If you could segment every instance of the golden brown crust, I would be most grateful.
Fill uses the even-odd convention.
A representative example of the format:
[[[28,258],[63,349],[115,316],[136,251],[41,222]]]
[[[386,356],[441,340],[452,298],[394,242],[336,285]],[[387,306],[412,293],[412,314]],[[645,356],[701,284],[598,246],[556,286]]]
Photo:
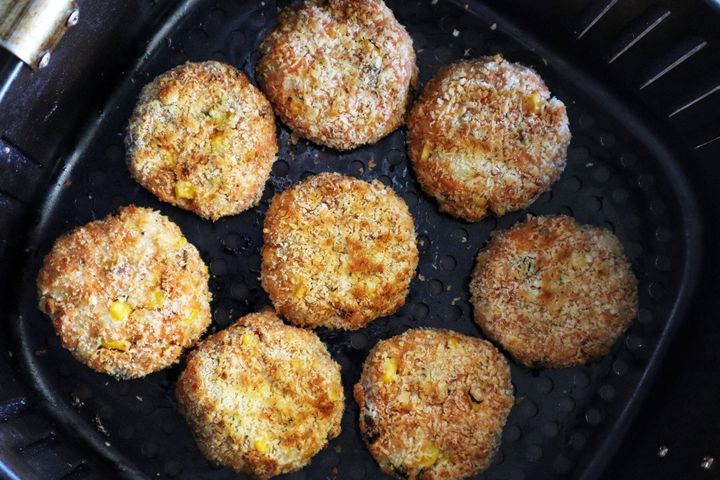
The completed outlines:
[[[442,69],[429,82],[408,116],[408,148],[415,172],[424,191],[439,200],[440,210],[469,221],[477,221],[492,213],[499,215],[526,207],[559,177],[565,166],[567,148],[571,138],[564,103],[551,96],[541,78],[530,68],[504,60],[500,55],[455,63]]]
[[[384,471],[402,478],[414,480],[457,479],[473,475],[488,467],[499,444],[501,432],[514,401],[508,362],[489,342],[443,329],[414,329],[376,344],[364,364],[361,377],[354,389],[354,396],[360,407],[360,427],[365,443]]]
[[[377,181],[371,183],[333,173],[325,173],[313,176],[275,196],[268,210],[263,228],[264,242],[262,253],[261,282],[278,312],[285,318],[301,326],[358,329],[380,316],[390,315],[403,305],[418,262],[418,256],[413,219],[405,202],[390,188]]]
[[[299,5],[286,8],[280,13],[277,27],[269,33],[260,48],[261,57],[257,67],[257,79],[281,119],[298,135],[317,143],[341,150],[348,150],[364,144],[373,143],[396,129],[403,123],[411,92],[416,83],[417,71],[411,38],[382,0],[307,0]]]
[[[564,367],[581,365],[605,355],[619,336],[623,334],[637,314],[638,305],[637,282],[619,241],[612,233],[602,228],[578,225],[572,218],[564,216],[532,217],[507,231],[494,235],[488,247],[479,253],[470,288],[476,320],[487,336],[501,344],[519,362],[529,367]]]
[[[240,472],[252,473],[260,479],[297,470],[308,464],[314,455],[327,445],[327,440],[339,436],[344,405],[344,395],[340,374],[340,367],[330,356],[325,346],[315,333],[283,324],[273,311],[266,310],[240,318],[234,325],[207,338],[189,355],[186,367],[178,380],[176,393],[181,411],[188,421],[201,451],[211,460]]]
[[[215,61],[189,63],[175,68],[159,76],[144,87],[129,123],[126,139],[130,170],[136,180],[163,201],[194,212],[203,217],[214,220],[224,216],[237,214],[257,204],[261,196],[278,150],[274,117],[269,102],[250,82],[246,75],[232,67]]]
[[[194,345],[210,323],[210,294],[208,288],[208,272],[195,247],[187,242],[178,227],[167,218],[149,209],[130,206],[121,209],[118,214],[77,228],[57,239],[38,276],[39,308],[50,316],[64,347],[70,350],[77,359],[98,371],[122,378],[137,378],[166,367],[177,361],[183,349]]]

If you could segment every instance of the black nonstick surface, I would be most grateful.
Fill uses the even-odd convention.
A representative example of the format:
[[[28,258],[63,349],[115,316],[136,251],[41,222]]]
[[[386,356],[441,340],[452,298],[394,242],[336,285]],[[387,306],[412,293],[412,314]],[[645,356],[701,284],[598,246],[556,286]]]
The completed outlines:
[[[359,332],[318,331],[341,366],[348,401],[341,434],[303,470],[286,478],[376,479],[384,477],[362,443],[357,426],[357,406],[350,396],[366,354],[377,341],[418,326],[439,326],[482,337],[473,321],[467,286],[475,256],[494,230],[504,230],[528,214],[568,213],[581,222],[609,227],[621,239],[640,281],[640,316],[604,359],[584,367],[554,370],[530,370],[511,364],[517,402],[504,429],[502,446],[492,466],[477,478],[494,479],[596,478],[617,445],[647,386],[689,298],[699,263],[699,222],[693,198],[673,156],[651,129],[596,82],[515,26],[476,2],[387,1],[414,39],[422,85],[441,66],[461,58],[498,53],[538,69],[553,93],[567,105],[573,136],[566,170],[560,180],[525,211],[469,224],[439,213],[436,204],[420,191],[407,160],[402,128],[377,144],[343,154],[302,141],[291,145],[288,129],[280,124],[280,153],[260,206],[240,215],[213,223],[160,202],[132,180],[126,167],[123,140],[126,123],[141,87],[159,73],[184,62],[216,59],[233,64],[254,78],[257,45],[275,21],[278,2],[188,1],[178,4],[177,13],[162,29],[102,112],[89,119],[75,151],[50,184],[39,222],[30,240],[13,318],[23,367],[56,420],[77,433],[128,476],[195,478],[234,478],[236,474],[212,465],[202,457],[176,408],[173,387],[183,364],[134,381],[118,381],[85,368],[61,347],[48,319],[37,310],[35,279],[43,258],[59,234],[132,203],[156,208],[177,222],[189,240],[198,247],[211,272],[213,332],[270,302],[258,283],[262,220],[273,195],[307,175],[322,171],[337,171],[369,180],[377,179],[392,186],[408,203],[416,222],[421,258],[405,308]]]

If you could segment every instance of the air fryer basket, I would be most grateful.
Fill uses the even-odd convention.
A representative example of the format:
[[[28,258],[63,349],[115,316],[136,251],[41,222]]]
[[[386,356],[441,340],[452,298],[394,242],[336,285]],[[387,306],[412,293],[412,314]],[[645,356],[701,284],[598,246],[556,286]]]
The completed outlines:
[[[437,205],[420,190],[408,163],[403,129],[373,145],[342,154],[304,141],[292,144],[288,129],[279,123],[280,153],[259,208],[213,223],[158,201],[131,179],[126,166],[123,139],[125,126],[140,88],[158,74],[185,61],[215,59],[235,65],[253,78],[257,46],[275,20],[279,2],[243,2],[224,0],[214,2],[187,1],[178,5],[132,70],[128,72],[101,112],[87,119],[71,154],[55,172],[39,210],[39,219],[28,240],[10,320],[16,332],[12,347],[24,376],[60,427],[71,432],[85,449],[54,472],[58,477],[92,475],[82,456],[89,455],[116,473],[132,477],[235,478],[234,474],[204,460],[177,410],[173,389],[182,364],[139,380],[118,381],[82,366],[61,346],[48,319],[37,310],[34,281],[41,263],[57,236],[73,227],[104,216],[130,203],[156,208],[178,223],[190,242],[198,247],[212,274],[213,331],[224,328],[240,316],[270,303],[258,282],[262,220],[272,195],[312,173],[334,170],[368,180],[377,179],[393,187],[407,202],[416,221],[421,258],[405,308],[356,332],[319,330],[335,359],[340,362],[348,401],[341,436],[315,457],[309,467],[286,478],[384,478],[363,444],[357,428],[357,406],[350,396],[366,354],[377,341],[419,326],[444,327],[480,337],[468,299],[468,279],[477,253],[493,231],[505,229],[528,215],[565,213],[579,221],[611,228],[621,240],[639,278],[640,314],[630,329],[604,359],[584,367],[554,370],[529,370],[512,364],[516,401],[503,434],[502,446],[491,468],[476,478],[493,479],[597,478],[625,432],[688,302],[700,266],[699,221],[695,200],[674,156],[656,132],[598,82],[512,22],[477,2],[387,1],[412,36],[418,56],[421,86],[443,65],[462,58],[498,53],[537,69],[553,93],[566,103],[573,133],[566,171],[558,182],[525,211],[469,224],[438,213]]]

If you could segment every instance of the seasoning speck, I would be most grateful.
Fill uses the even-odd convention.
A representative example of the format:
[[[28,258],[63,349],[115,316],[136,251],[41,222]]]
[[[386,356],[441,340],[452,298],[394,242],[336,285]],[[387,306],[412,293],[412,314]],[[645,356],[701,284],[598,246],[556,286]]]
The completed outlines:
[[[702,460],[701,464],[701,468],[708,470],[711,468],[714,462],[714,458],[709,456],[705,456]]]
[[[109,433],[106,428],[101,421],[101,420],[97,414],[93,417],[92,421],[96,426],[97,430],[106,436],[109,436]]]
[[[497,29],[497,25],[498,24],[494,23],[490,26],[490,30],[495,31]]]
[[[84,402],[80,400],[80,399],[74,392],[71,397],[71,403],[74,407],[79,408],[83,406],[84,404]]]
[[[658,450],[657,455],[662,458],[666,456],[669,452],[669,448],[666,446],[663,445],[658,448]]]
[[[452,34],[454,37],[458,37],[460,33],[457,29],[454,29],[452,33]]]

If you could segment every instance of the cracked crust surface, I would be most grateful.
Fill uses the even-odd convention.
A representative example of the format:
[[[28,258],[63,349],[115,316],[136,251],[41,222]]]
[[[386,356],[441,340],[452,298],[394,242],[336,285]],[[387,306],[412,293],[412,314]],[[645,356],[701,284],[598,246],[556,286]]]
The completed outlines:
[[[438,201],[440,210],[468,221],[477,221],[492,213],[498,216],[527,207],[559,177],[565,166],[567,149],[571,139],[565,105],[553,96],[535,70],[496,56],[457,62],[442,69],[428,83],[408,116],[408,150],[415,172],[424,191]]]
[[[413,219],[405,202],[389,187],[376,180],[371,183],[334,173],[323,173],[308,178],[275,196],[268,210],[263,227],[264,244],[262,250],[261,282],[278,312],[290,321],[301,326],[358,329],[378,317],[392,314],[403,305],[418,262],[418,253]]]
[[[181,411],[188,421],[200,449],[210,460],[238,471],[264,478],[300,469],[333,438],[340,434],[345,401],[339,366],[330,356],[327,349],[314,332],[286,325],[269,309],[240,318],[235,324],[207,338],[189,355],[186,367],[178,381],[176,392]]]
[[[637,282],[619,241],[610,231],[598,227],[578,225],[572,218],[564,216],[532,217],[506,231],[494,235],[487,247],[479,253],[470,284],[471,300],[474,307],[475,319],[487,336],[501,344],[516,360],[529,367],[566,367],[585,364],[606,354],[614,343],[627,329],[637,314],[638,305]]]
[[[383,471],[400,478],[417,480],[458,479],[473,475],[489,466],[500,442],[500,435],[514,401],[508,363],[501,353],[488,342],[447,330],[422,328],[411,330],[376,344],[364,363],[361,377],[354,389],[354,396],[359,405],[360,427],[365,443]]]
[[[98,371],[126,379],[140,377],[175,363],[184,349],[194,345],[210,323],[210,294],[208,288],[208,271],[196,248],[186,241],[179,228],[167,218],[149,209],[129,205],[113,215],[77,228],[57,239],[50,253],[46,256],[37,280],[40,309],[49,315],[64,347],[70,350],[77,359]]]
[[[382,0],[308,0],[296,6],[288,7],[280,13],[277,27],[269,33],[260,48],[261,55],[257,68],[257,78],[281,119],[299,136],[339,150],[347,150],[377,141],[402,125],[412,90],[416,84],[417,70],[411,38]]]
[[[196,213],[204,218],[216,220],[223,216],[234,215],[258,204],[278,151],[275,121],[270,103],[250,82],[246,75],[231,66],[214,61],[200,63],[186,63],[159,76],[143,88],[129,123],[126,142],[130,170],[136,181],[164,201]]]

